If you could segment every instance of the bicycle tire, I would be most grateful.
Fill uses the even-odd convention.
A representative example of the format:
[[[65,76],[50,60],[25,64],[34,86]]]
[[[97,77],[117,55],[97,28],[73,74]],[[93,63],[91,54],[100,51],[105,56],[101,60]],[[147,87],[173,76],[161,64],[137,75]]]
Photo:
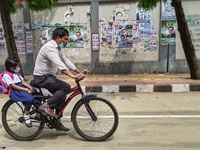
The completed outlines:
[[[76,106],[75,104],[74,110],[72,113],[72,121],[74,128],[79,135],[85,139],[91,141],[103,141],[109,138],[113,135],[117,128],[119,119],[118,113],[115,107],[107,100],[103,98],[97,97],[87,98],[89,105],[96,116],[98,120],[94,121],[93,121],[85,107],[83,101],[79,101]]]
[[[24,106],[23,105],[21,102],[15,102],[11,100],[8,100],[4,105],[2,109],[2,123],[4,128],[8,134],[12,137],[17,140],[24,141],[28,141],[32,140],[38,136],[42,131],[44,127],[45,123],[37,120],[35,120],[33,115],[36,115],[36,113],[34,114],[30,117],[32,122],[32,127],[30,128],[27,127],[24,122],[23,115]]]

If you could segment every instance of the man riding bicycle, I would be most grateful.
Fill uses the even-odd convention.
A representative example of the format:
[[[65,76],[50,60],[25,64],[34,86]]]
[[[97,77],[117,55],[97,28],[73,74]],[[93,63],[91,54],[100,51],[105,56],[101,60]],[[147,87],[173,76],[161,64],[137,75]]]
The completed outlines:
[[[52,97],[49,98],[47,102],[43,104],[39,107],[39,111],[41,111],[52,117],[58,118],[58,115],[54,113],[52,109],[50,108],[55,107],[57,107],[56,113],[58,113],[59,109],[59,106],[62,106],[66,98],[66,95],[70,92],[71,88],[71,86],[67,83],[56,78],[57,73],[60,71],[64,74],[74,79],[78,78],[82,74],[71,61],[67,59],[62,49],[61,48],[63,45],[66,46],[68,41],[69,33],[65,28],[61,27],[62,28],[57,28],[53,31],[52,40],[47,43],[43,45],[38,54],[36,59],[35,66],[33,74],[34,76],[33,81],[36,86],[41,87],[46,89],[53,94]],[[57,130],[68,131],[70,130],[64,126],[60,121]],[[76,72],[78,74],[74,74],[68,69],[70,69]],[[86,71],[85,69],[84,72]]]

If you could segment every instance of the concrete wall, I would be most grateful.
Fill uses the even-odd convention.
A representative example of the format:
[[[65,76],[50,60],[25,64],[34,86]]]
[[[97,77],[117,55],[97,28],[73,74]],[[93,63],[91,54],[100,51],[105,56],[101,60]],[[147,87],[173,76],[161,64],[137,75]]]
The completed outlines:
[[[88,25],[88,41],[84,43],[83,48],[74,48],[72,47],[63,49],[67,57],[77,65],[81,69],[91,68],[93,73],[162,73],[166,72],[175,73],[181,73],[188,72],[188,67],[184,55],[177,29],[176,30],[177,37],[176,40],[176,44],[164,45],[161,42],[161,20],[162,4],[158,3],[157,7],[151,10],[151,23],[155,32],[158,35],[150,39],[157,42],[157,46],[152,49],[145,49],[144,46],[147,39],[139,37],[139,42],[132,43],[132,47],[125,48],[119,51],[119,49],[115,40],[115,26],[122,24],[130,24],[133,26],[139,26],[136,20],[136,13],[138,12],[137,3],[133,1],[131,2],[127,1],[123,2],[111,2],[107,3],[101,2],[99,4],[99,12],[94,9],[90,9],[98,4],[97,0],[95,4],[85,3],[74,3],[59,5],[50,11],[35,12],[31,12],[30,16],[31,26],[28,31],[32,30],[33,38],[33,52],[26,55],[21,53],[20,55],[26,74],[31,74],[34,65],[34,61],[40,48],[43,44],[41,28],[43,26],[47,27],[60,25],[59,26]],[[182,2],[187,17],[193,17],[199,13],[197,9],[188,9],[194,6],[193,5],[197,6],[200,2],[197,0],[188,1],[186,0]],[[24,22],[25,15],[28,10],[24,11],[20,6],[18,13],[12,16],[13,22],[21,22],[23,24],[30,19],[26,18]],[[108,28],[112,25],[112,37],[113,41],[111,43],[107,42],[102,42],[102,31],[104,27]],[[93,50],[93,44],[91,35],[96,32],[99,33],[99,46],[98,50]],[[7,55],[6,50],[0,49],[0,56],[1,58],[0,63],[1,69]],[[124,11],[124,21],[117,20],[116,12],[120,10],[120,9]],[[198,31],[199,25],[195,28],[191,26],[190,27],[192,31]],[[24,33],[28,28],[24,25],[22,29]],[[200,57],[200,53],[197,52],[198,59]],[[25,34],[23,34],[23,39],[25,42]],[[93,15],[98,15],[98,17],[91,16]],[[95,22],[100,21],[99,25]],[[193,33],[198,37],[198,34]]]

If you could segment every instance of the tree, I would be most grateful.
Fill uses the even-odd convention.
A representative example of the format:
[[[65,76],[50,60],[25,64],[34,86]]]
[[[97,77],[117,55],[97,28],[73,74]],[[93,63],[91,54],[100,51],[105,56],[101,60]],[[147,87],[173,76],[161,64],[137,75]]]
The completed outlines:
[[[8,55],[10,56],[13,55],[17,55],[18,57],[18,54],[15,42],[14,35],[13,31],[11,18],[11,14],[16,12],[17,10],[15,6],[16,0],[0,0],[0,9],[1,19],[4,31],[4,35],[6,43]],[[58,3],[58,0],[26,0],[26,1],[26,3],[30,10],[36,11],[40,11],[50,9]],[[22,75],[23,75],[23,70],[21,71]],[[17,0],[20,1],[25,1],[25,0]]]
[[[171,5],[174,7],[176,15],[178,27],[178,32],[179,30],[181,40],[183,47],[186,59],[189,67],[191,80],[192,79],[200,79],[200,69],[198,61],[192,41],[188,26],[183,9],[182,4],[182,0],[172,0],[172,1]],[[155,7],[160,0],[140,0],[139,5],[140,8],[149,9],[151,9]],[[165,1],[167,0],[162,0]]]

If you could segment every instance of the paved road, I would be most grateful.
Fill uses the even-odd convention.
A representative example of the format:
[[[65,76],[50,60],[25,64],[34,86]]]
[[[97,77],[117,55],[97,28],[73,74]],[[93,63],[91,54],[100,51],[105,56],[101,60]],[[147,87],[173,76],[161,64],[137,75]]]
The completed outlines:
[[[64,123],[72,130],[68,133],[45,129],[39,139],[28,142],[17,141],[12,139],[4,130],[0,120],[0,147],[5,146],[7,150],[56,150],[54,149],[61,150],[69,149],[78,150],[200,150],[200,92],[190,92],[188,93],[114,93],[116,94],[108,93],[100,93],[99,95],[108,99],[115,105],[119,112],[120,118],[119,126],[115,134],[109,141],[101,142],[87,142],[80,138],[75,132],[70,121],[67,117],[63,119]],[[0,100],[0,107],[4,104],[7,98],[5,97]],[[69,116],[69,111],[64,113]],[[73,108],[70,104],[69,109]]]

